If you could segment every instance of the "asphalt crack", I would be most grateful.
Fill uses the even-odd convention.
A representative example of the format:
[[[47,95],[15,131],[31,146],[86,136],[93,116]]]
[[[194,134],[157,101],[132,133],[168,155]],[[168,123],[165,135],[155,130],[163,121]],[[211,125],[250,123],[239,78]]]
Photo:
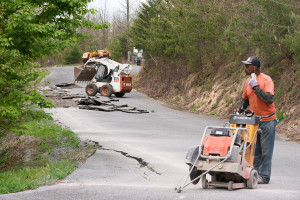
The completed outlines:
[[[121,154],[126,157],[133,159],[135,159],[139,164],[141,168],[146,167],[147,167],[147,169],[154,173],[158,175],[159,175],[163,174],[158,172],[154,169],[152,169],[154,168],[150,166],[150,164],[143,159],[139,157],[136,157],[131,155],[126,152],[113,149],[108,149],[101,147],[102,150],[111,151],[113,151]]]

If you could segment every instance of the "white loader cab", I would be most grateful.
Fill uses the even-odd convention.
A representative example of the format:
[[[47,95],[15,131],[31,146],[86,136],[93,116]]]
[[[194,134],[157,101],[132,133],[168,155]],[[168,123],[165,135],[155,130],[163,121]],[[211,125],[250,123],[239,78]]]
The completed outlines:
[[[132,76],[130,76],[131,68],[130,64],[122,64],[112,60],[108,58],[103,58],[91,57],[80,70],[79,76],[85,76],[88,74],[89,77],[92,77],[91,83],[86,86],[86,93],[90,96],[95,96],[99,91],[102,96],[110,97],[113,94],[118,97],[121,97],[125,95],[125,93],[129,93],[132,89]]]

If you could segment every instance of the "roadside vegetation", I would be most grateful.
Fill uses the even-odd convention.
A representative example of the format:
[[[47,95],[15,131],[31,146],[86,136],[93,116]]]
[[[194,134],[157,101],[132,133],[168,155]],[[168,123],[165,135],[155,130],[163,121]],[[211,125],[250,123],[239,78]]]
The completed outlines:
[[[41,185],[51,183],[66,176],[70,173],[96,149],[92,147],[83,147],[74,133],[61,127],[53,122],[51,115],[44,112],[42,108],[54,108],[53,102],[46,100],[36,89],[43,77],[47,75],[47,71],[41,70],[37,60],[54,55],[70,45],[76,44],[80,40],[85,38],[84,33],[79,33],[77,29],[101,29],[109,27],[109,23],[95,23],[86,19],[84,15],[95,11],[87,9],[87,3],[92,0],[64,0],[60,1],[42,0],[38,1],[24,0],[1,0],[0,5],[0,117],[0,193],[16,192],[27,189],[35,188]],[[76,48],[69,56],[79,55]]]
[[[232,0],[224,1],[170,0],[166,1],[160,0],[151,0],[143,4],[131,27],[130,33],[132,46],[144,50],[145,63],[144,68],[136,85],[139,89],[153,97],[160,98],[191,111],[226,118],[239,105],[246,77],[241,61],[252,55],[258,56],[262,62],[261,71],[271,76],[275,84],[275,103],[277,110],[277,116],[281,121],[277,128],[279,132],[286,135],[290,140],[300,142],[300,22],[300,3],[290,0],[244,0],[240,1]]]
[[[93,154],[96,149],[94,146],[84,146],[80,144],[80,140],[75,133],[56,124],[44,111],[37,107],[27,107],[27,113],[22,124],[11,129],[6,135],[2,135],[0,142],[0,155],[1,159],[0,164],[0,194],[19,192],[23,190],[36,188],[41,185],[49,184],[65,177],[78,167],[78,165],[85,161],[86,158]]]

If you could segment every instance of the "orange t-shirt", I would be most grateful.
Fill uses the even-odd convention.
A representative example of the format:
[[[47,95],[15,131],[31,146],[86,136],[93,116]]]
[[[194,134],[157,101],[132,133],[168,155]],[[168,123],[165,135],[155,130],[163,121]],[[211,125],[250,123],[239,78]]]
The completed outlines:
[[[255,93],[255,92],[248,83],[250,81],[251,77],[249,77],[246,82],[245,85],[242,99],[247,99],[249,100],[250,110],[252,110],[256,116],[267,116],[273,112],[275,113],[274,115],[268,118],[263,118],[262,121],[266,121],[275,120],[276,118],[276,111],[274,103],[270,104],[268,104],[259,98]],[[271,78],[267,75],[263,73],[260,73],[257,77],[257,81],[259,85],[259,86],[263,91],[267,92],[272,95],[274,95],[274,84]]]

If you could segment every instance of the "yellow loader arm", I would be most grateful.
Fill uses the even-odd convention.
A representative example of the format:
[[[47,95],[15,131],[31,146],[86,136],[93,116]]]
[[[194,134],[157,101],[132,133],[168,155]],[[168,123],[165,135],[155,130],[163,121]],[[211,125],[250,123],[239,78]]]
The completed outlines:
[[[89,52],[85,52],[82,57],[84,65],[80,67],[75,67],[74,70],[74,81],[91,81],[95,75],[96,73],[96,67],[91,63],[87,65],[86,64],[89,59],[95,57],[97,58],[110,57],[110,53],[106,50],[95,50],[97,51]]]

